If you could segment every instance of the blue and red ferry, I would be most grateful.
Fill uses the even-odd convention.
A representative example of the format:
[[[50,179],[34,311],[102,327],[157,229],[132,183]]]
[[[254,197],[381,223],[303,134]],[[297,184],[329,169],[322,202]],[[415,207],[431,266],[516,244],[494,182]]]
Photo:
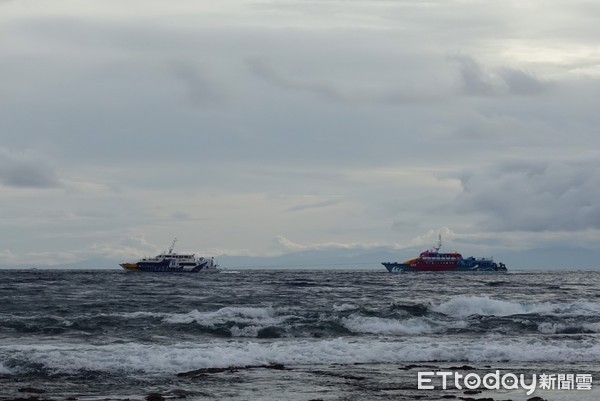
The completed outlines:
[[[397,262],[384,262],[382,263],[389,272],[434,272],[457,271],[475,271],[498,272],[507,272],[506,266],[502,263],[495,263],[492,258],[476,258],[472,256],[465,258],[459,253],[443,253],[439,252],[441,245],[441,235],[439,235],[438,242],[432,249],[422,252],[418,257],[407,260],[401,263]]]

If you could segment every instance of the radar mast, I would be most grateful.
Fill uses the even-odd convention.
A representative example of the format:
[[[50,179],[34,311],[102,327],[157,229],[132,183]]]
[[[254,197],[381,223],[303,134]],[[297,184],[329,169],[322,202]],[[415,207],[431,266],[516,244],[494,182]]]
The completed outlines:
[[[177,243],[177,238],[175,237],[172,242],[171,246],[169,247],[168,254],[172,254],[176,241]]]
[[[441,233],[439,233],[438,236],[438,241],[436,245],[432,248],[432,251],[437,253],[441,247],[442,246]]]

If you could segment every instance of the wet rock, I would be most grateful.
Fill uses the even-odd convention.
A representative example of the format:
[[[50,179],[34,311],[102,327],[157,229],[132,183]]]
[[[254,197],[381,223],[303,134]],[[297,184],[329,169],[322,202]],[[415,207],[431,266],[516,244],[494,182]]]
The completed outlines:
[[[7,400],[5,401],[51,401],[51,400],[44,398],[40,398],[36,396],[31,396],[26,398],[22,397],[19,397]]]
[[[527,401],[547,401],[547,400],[537,396],[527,399]]]
[[[196,376],[201,375],[219,373],[226,372],[230,372],[230,373],[238,371],[238,367],[228,367],[226,368],[203,368],[190,371],[186,372],[178,373],[177,376],[180,377]]]
[[[471,366],[467,365],[461,365],[463,366],[451,367],[448,369],[455,370],[475,370],[475,368]]]
[[[186,398],[189,396],[196,395],[197,393],[180,389],[174,389],[169,391],[167,395],[171,397],[177,398],[179,399]]]
[[[477,390],[465,390],[463,393],[467,395],[470,395],[479,394],[483,391]]]
[[[148,401],[165,401],[165,399],[161,394],[155,393],[150,393],[144,398]]]
[[[178,377],[190,377],[203,376],[208,374],[221,373],[225,372],[230,373],[234,373],[240,370],[256,369],[260,368],[278,370],[289,370],[282,364],[273,363],[275,364],[263,365],[255,365],[245,366],[241,367],[235,366],[224,368],[203,368],[177,374]]]
[[[495,287],[504,286],[510,285],[510,282],[502,281],[494,281],[486,283],[487,286]]]
[[[271,326],[267,327],[265,327],[260,329],[257,334],[257,338],[280,338],[281,336],[281,332],[279,328]]]
[[[44,390],[31,387],[23,387],[25,388],[20,388],[19,387],[18,392],[27,393],[32,393],[41,394],[47,392]]]
[[[266,365],[260,366],[269,369],[280,370],[284,370],[286,369],[284,365],[282,364],[269,364],[271,365]]]
[[[326,371],[314,370],[316,371],[311,371],[309,372],[320,376],[326,376],[339,378],[347,380],[354,380],[359,381],[364,380],[367,378],[360,376],[356,376],[339,373]]]
[[[403,367],[398,367],[399,370],[408,370],[416,368],[430,369],[434,370],[435,369],[439,369],[439,367],[438,366],[426,365],[420,365],[410,364]]]
[[[492,398],[488,398],[490,397],[484,398],[476,398],[478,399],[467,397],[459,397],[460,400],[467,401],[496,401]]]

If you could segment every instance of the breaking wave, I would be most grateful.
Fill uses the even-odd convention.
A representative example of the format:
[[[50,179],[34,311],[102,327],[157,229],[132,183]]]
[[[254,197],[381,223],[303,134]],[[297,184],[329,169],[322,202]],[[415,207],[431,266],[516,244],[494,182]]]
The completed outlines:
[[[163,312],[141,311],[71,315],[67,318],[56,315],[32,314],[27,316],[17,315],[0,315],[4,329],[29,335],[42,334],[83,333],[105,333],[124,336],[140,333],[139,339],[149,334],[168,337],[173,334],[214,338],[232,337],[265,338],[288,338],[376,335],[395,336],[400,337],[427,334],[475,334],[510,333],[516,330],[522,333],[561,334],[600,333],[600,322],[596,319],[600,314],[600,302],[566,302],[562,303],[544,302],[520,302],[495,299],[485,296],[457,296],[440,303],[392,303],[378,309],[364,307],[355,303],[332,303],[321,309],[303,309],[291,306],[231,306],[205,311],[197,309],[178,312]]]
[[[431,306],[431,310],[437,312],[450,316],[462,318],[474,315],[487,316],[506,316],[528,314],[553,315],[572,315],[595,316],[600,315],[600,303],[588,302],[577,302],[555,303],[546,302],[542,303],[530,303],[500,300],[479,296],[458,296],[440,304]]]
[[[170,323],[186,324],[194,322],[204,324],[215,324],[230,321],[234,321],[244,323],[260,322],[274,324],[282,321],[285,317],[281,316],[277,317],[275,308],[270,307],[225,307],[212,312],[201,312],[196,309],[186,313],[177,313],[169,314],[164,317],[164,321]]]
[[[170,345],[146,345],[135,343],[116,344],[96,346],[80,345],[50,345],[0,346],[0,371],[5,374],[33,372],[50,374],[71,373],[86,371],[113,373],[125,372],[166,373],[175,373],[203,368],[260,365],[278,363],[288,366],[299,365],[318,365],[368,363],[436,362],[529,362],[600,363],[600,343],[589,339],[540,341],[529,341],[517,338],[473,341],[468,344],[456,341],[441,341],[437,338],[424,337],[418,340],[404,341],[370,341],[341,338],[325,340],[299,340],[280,342],[233,342],[185,343]]]
[[[590,334],[595,333],[600,333],[600,322],[590,323],[572,323],[574,324],[558,323],[545,322],[538,325],[538,332],[545,334],[577,334],[586,333]]]

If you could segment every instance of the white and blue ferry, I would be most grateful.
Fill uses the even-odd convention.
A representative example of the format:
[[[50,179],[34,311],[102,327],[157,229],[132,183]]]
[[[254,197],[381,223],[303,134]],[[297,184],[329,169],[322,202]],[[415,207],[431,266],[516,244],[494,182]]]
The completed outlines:
[[[160,254],[154,257],[149,257],[143,258],[133,263],[123,263],[119,266],[129,271],[158,272],[196,273],[199,272],[218,272],[219,270],[214,258],[196,257],[195,254],[181,254],[173,252],[174,246],[178,238],[175,238],[169,248],[168,252]]]

